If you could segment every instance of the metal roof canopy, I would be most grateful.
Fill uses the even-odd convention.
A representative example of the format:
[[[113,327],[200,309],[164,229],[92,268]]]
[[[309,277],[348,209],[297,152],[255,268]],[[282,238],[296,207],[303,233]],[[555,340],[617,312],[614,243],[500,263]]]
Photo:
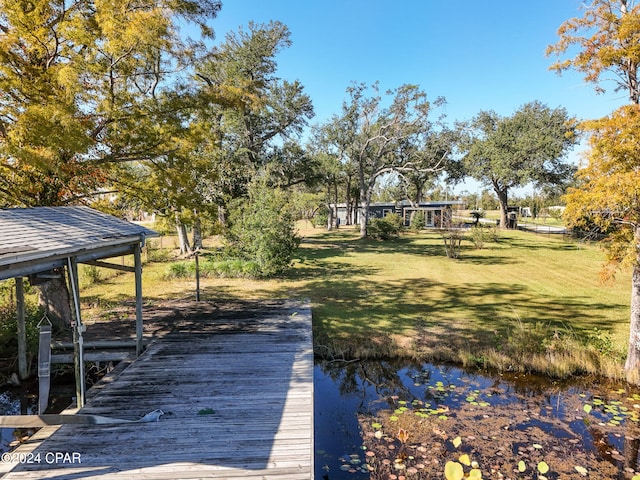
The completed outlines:
[[[80,309],[77,263],[93,263],[100,266],[135,272],[136,308],[136,350],[139,355],[142,349],[142,305],[141,250],[146,238],[159,235],[152,230],[82,206],[62,207],[45,207],[0,209],[0,280],[15,278],[18,316],[19,369],[21,378],[26,377],[26,339],[24,331],[24,301],[22,289],[22,277],[36,274],[62,267],[67,269],[76,316],[74,332],[77,402],[78,408],[84,405],[83,330]],[[135,264],[133,268],[114,265],[97,260],[133,253]]]

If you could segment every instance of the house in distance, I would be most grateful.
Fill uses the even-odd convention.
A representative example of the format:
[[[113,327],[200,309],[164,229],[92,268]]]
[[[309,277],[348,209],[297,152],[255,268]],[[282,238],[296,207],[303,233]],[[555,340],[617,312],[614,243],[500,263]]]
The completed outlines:
[[[422,212],[425,220],[424,224],[425,228],[446,228],[448,220],[452,217],[453,208],[463,208],[464,202],[460,201],[441,201],[421,202],[417,204],[413,204],[406,200],[395,202],[379,202],[371,204],[369,210],[369,218],[383,218],[390,214],[394,214],[400,216],[404,219],[404,225],[408,227],[415,215]],[[348,212],[347,204],[343,203],[337,205],[337,217],[341,225],[358,223],[360,212],[357,205],[350,206],[351,212]]]

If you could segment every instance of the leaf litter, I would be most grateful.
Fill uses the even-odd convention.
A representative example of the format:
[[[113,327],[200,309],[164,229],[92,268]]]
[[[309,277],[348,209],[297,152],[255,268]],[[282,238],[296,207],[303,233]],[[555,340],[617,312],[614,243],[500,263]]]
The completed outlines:
[[[545,379],[550,388],[537,390],[515,387],[502,379],[483,386],[474,384],[473,376],[459,376],[457,369],[449,369],[454,372],[452,381],[421,382],[410,374],[410,388],[405,390],[406,399],[394,394],[384,399],[388,407],[357,415],[363,438],[363,462],[357,466],[359,472],[368,472],[373,480],[400,480],[441,478],[452,479],[527,479],[546,480],[595,478],[639,480],[638,451],[640,447],[640,393],[628,392],[625,388],[600,389],[558,386]],[[526,384],[528,376],[520,377]]]

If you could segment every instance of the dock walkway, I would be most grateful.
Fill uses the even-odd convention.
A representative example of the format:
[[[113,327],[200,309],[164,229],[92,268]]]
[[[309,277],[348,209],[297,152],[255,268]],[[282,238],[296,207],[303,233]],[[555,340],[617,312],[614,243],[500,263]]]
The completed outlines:
[[[22,479],[194,479],[198,478],[300,480],[313,478],[313,351],[311,333],[311,314],[308,307],[283,302],[246,318],[188,319],[171,325],[171,329],[154,341],[138,359],[89,391],[86,405],[80,413],[135,420],[156,409],[166,412],[157,422],[104,425],[68,425],[44,428],[28,442],[14,452],[13,459],[32,459],[41,463],[2,465],[12,469],[1,478],[9,480]]]

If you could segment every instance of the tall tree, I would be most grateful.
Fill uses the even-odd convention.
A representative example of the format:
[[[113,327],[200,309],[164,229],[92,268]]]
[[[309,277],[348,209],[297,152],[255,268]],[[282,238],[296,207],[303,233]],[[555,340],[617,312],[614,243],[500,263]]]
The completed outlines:
[[[180,242],[180,250],[188,254],[192,248],[184,231],[188,223],[193,228],[195,248],[199,247],[201,215],[216,216],[222,225],[226,225],[228,205],[233,199],[247,195],[247,187],[256,174],[270,175],[273,185],[285,187],[305,181],[312,169],[312,161],[294,141],[313,113],[310,99],[299,82],[288,82],[277,77],[276,55],[291,44],[287,27],[279,22],[272,22],[265,25],[250,23],[248,28],[227,34],[225,41],[210,50],[198,65],[191,84],[182,97],[189,100],[184,117],[166,127],[186,130],[174,135],[181,140],[170,154],[146,162],[153,173],[142,182],[137,182],[137,195],[144,194],[149,207],[174,216]]]
[[[250,21],[247,32],[243,29],[228,34],[224,42],[210,53],[209,58],[200,65],[197,75],[203,92],[213,95],[235,93],[240,101],[230,105],[213,105],[207,115],[216,119],[221,139],[221,148],[239,167],[238,173],[244,172],[243,184],[247,185],[252,174],[273,159],[290,161],[295,148],[293,144],[314,113],[310,97],[304,93],[304,89],[300,82],[283,80],[276,76],[277,68],[276,56],[283,49],[291,46],[290,33],[287,27],[278,21],[260,25]],[[299,149],[297,159],[306,160]],[[289,164],[289,173],[294,169]]]
[[[457,133],[444,125],[439,125],[438,129],[430,129],[415,138],[403,143],[397,154],[414,163],[415,167],[401,173],[408,200],[416,205],[423,200],[426,187],[436,181],[444,171],[449,180],[457,180],[460,175],[460,163],[454,154],[459,141]]]
[[[193,64],[198,43],[181,35],[180,26],[192,23],[199,25],[202,39],[214,35],[206,23],[215,17],[221,5],[218,0],[138,0],[132,3],[114,0],[0,1],[0,185],[0,206],[18,206],[57,205],[72,203],[103,190],[113,164],[165,156],[175,148],[176,137],[165,132],[167,107],[180,108],[183,104],[176,92],[180,80]],[[68,297],[65,282],[53,279],[47,288],[49,297],[53,302]],[[65,313],[61,321],[70,321],[68,302],[61,302],[52,309]]]
[[[587,156],[588,164],[578,172],[579,186],[572,188],[566,198],[567,204],[566,218],[571,225],[579,225],[587,219],[605,230],[614,230],[607,245],[609,262],[604,272],[605,276],[615,271],[615,267],[628,263],[633,266],[629,342],[625,369],[627,381],[640,385],[640,256],[640,217],[639,192],[640,142],[637,135],[640,130],[640,86],[638,82],[638,67],[640,61],[640,5],[631,0],[594,0],[585,7],[584,17],[567,20],[559,29],[560,41],[548,48],[548,53],[565,54],[571,47],[578,46],[578,52],[575,57],[558,62],[551,67],[559,72],[572,68],[584,73],[586,80],[595,83],[597,92],[604,92],[601,75],[606,71],[614,73],[617,90],[626,89],[631,105],[623,107],[603,119],[584,123],[585,128],[591,135],[590,140],[591,150]]]
[[[536,101],[524,105],[510,117],[502,117],[491,111],[481,111],[468,125],[464,161],[465,168],[472,177],[492,187],[499,199],[501,214],[501,227],[506,229],[507,221],[508,193],[510,189],[532,183],[541,186],[547,184],[557,184],[570,180],[575,170],[574,166],[562,160],[566,153],[577,141],[576,121],[568,116],[566,110],[562,108],[552,109]]]
[[[386,92],[390,98],[388,107],[384,105],[376,83],[370,87],[372,95],[367,97],[368,87],[364,84],[356,84],[347,88],[348,100],[344,102],[341,114],[333,117],[329,122],[333,125],[330,130],[339,133],[329,138],[335,145],[340,154],[345,156],[354,167],[357,173],[359,192],[359,218],[361,239],[366,237],[370,203],[377,179],[383,174],[394,171],[401,173],[425,168],[417,163],[416,158],[400,155],[401,146],[429,129],[428,114],[432,105],[426,100],[426,94],[414,85],[404,85],[395,90]]]
[[[125,2],[114,0],[45,1],[34,0],[29,2],[0,1],[0,89],[3,93],[0,100],[0,201],[5,205],[57,205],[71,202],[100,188],[110,164],[153,157],[171,148],[162,134],[164,111],[153,99],[170,92],[194,59],[194,45],[181,36],[179,26],[187,22],[197,22],[206,37],[213,34],[206,24],[220,9],[220,1],[172,0]]]
[[[551,68],[559,73],[571,68],[585,74],[585,80],[595,84],[597,92],[604,93],[601,76],[605,73],[613,73],[614,77],[606,80],[612,80],[616,86],[615,91],[626,90],[632,103],[640,104],[640,85],[638,75],[638,69],[640,65],[640,5],[633,0],[593,0],[583,5],[585,15],[567,20],[561,25],[558,31],[560,38],[557,43],[548,47],[547,54],[560,56],[578,47],[575,57],[557,61]]]
[[[302,84],[279,79],[276,75],[277,67],[276,56],[283,49],[291,45],[289,29],[283,24],[275,21],[265,25],[250,22],[248,28],[229,33],[222,44],[213,48],[198,66],[195,77],[196,97],[199,101],[199,108],[190,123],[198,125],[199,130],[209,130],[202,138],[202,143],[193,146],[194,151],[184,160],[189,163],[195,159],[202,165],[208,164],[207,170],[216,175],[198,175],[197,189],[184,184],[182,191],[190,190],[201,199],[199,206],[189,207],[190,212],[215,210],[220,223],[225,226],[227,206],[231,200],[247,194],[247,186],[258,171],[273,175],[275,184],[279,186],[295,184],[306,180],[305,173],[314,170],[307,168],[312,162],[294,141],[313,114],[311,100],[303,91]],[[198,214],[192,216],[196,233]],[[186,244],[181,248],[189,249]]]
[[[339,225],[337,218],[338,204],[340,200],[339,191],[343,170],[343,166],[339,158],[334,153],[323,148],[322,143],[312,142],[307,149],[309,153],[316,161],[318,165],[319,179],[319,184],[322,190],[321,194],[325,208],[327,212],[327,230],[331,231]]]
[[[625,366],[627,381],[640,384],[640,137],[640,106],[633,104],[621,108],[605,118],[584,123],[584,128],[591,134],[589,140],[591,149],[588,153],[588,164],[578,171],[578,186],[570,189],[565,198],[567,205],[564,216],[571,227],[590,228],[595,225],[603,231],[611,232],[606,244],[608,261],[602,273],[605,278],[612,277],[618,268],[626,265],[632,267],[631,313],[629,347]]]

